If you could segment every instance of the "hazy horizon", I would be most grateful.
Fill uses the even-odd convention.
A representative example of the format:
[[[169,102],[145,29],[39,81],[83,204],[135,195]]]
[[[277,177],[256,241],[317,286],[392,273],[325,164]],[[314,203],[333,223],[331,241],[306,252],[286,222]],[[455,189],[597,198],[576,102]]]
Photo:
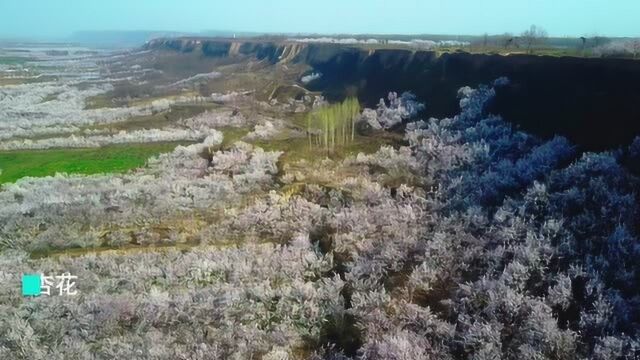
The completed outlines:
[[[345,34],[424,34],[471,35],[512,33],[518,34],[533,24],[543,27],[553,37],[598,35],[616,37],[634,37],[640,35],[634,14],[640,13],[640,3],[627,0],[619,1],[613,7],[610,2],[590,0],[585,1],[567,0],[562,2],[542,0],[535,3],[494,0],[481,3],[469,0],[450,2],[442,0],[429,1],[403,0],[390,3],[380,0],[369,1],[357,0],[346,3],[335,0],[325,0],[318,6],[283,0],[268,3],[254,0],[235,2],[213,3],[203,0],[178,1],[162,0],[142,0],[134,3],[120,0],[97,4],[75,0],[63,1],[49,0],[26,0],[22,2],[0,2],[0,12],[3,20],[0,24],[0,39],[62,40],[80,31],[135,31],[200,33],[213,30],[262,33]]]

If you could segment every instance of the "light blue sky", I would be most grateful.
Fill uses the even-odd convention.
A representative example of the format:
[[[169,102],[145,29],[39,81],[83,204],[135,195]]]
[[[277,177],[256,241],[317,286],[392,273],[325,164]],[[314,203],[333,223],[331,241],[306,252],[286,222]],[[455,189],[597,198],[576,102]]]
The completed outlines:
[[[520,32],[532,24],[538,24],[555,36],[605,35],[610,36],[640,36],[640,0],[385,0],[239,0],[227,1],[205,0],[0,0],[0,37],[64,37],[76,30],[161,30],[197,32],[203,30],[229,30],[240,31],[310,33],[392,33],[469,34]]]

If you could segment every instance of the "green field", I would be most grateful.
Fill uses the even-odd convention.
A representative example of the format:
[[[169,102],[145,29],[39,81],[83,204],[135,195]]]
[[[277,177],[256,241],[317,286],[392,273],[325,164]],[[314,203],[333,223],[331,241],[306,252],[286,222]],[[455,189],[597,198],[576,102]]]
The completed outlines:
[[[34,61],[34,59],[32,58],[27,57],[11,56],[0,56],[0,64],[13,65],[23,64],[28,61]]]
[[[0,183],[14,182],[23,177],[29,176],[38,177],[52,175],[58,172],[90,174],[113,172],[121,172],[145,165],[147,158],[162,153],[172,151],[179,143],[172,142],[168,143],[130,144],[109,146],[100,148],[60,149],[15,151],[6,151],[0,152]]]

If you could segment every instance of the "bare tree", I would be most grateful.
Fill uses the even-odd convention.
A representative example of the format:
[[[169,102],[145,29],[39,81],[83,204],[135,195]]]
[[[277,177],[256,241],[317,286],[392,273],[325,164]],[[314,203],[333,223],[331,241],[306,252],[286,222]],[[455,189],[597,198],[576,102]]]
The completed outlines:
[[[635,38],[629,42],[630,51],[632,52],[634,60],[635,59],[636,59],[640,53],[640,38]]]
[[[548,37],[547,31],[540,27],[535,25],[531,25],[531,27],[527,30],[522,33],[521,38],[523,43],[526,47],[528,53],[531,53],[534,47],[538,46],[544,43]]]
[[[610,42],[610,40],[604,36],[594,35],[592,38],[593,47],[597,47],[602,46]]]
[[[586,45],[587,43],[587,38],[583,36],[581,37],[580,38],[580,48],[579,50],[581,54],[581,56],[585,56]]]
[[[502,46],[506,49],[512,45],[514,45],[515,38],[514,38],[513,34],[509,33],[504,33],[498,37],[497,43]]]

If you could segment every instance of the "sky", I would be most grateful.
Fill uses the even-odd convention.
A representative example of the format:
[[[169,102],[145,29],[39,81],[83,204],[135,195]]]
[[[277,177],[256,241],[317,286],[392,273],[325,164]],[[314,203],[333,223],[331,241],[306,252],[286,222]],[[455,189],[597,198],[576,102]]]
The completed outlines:
[[[206,30],[219,30],[245,32],[308,33],[334,34],[338,33],[413,34],[454,34],[469,35],[513,33],[518,34],[533,24],[543,27],[551,36],[640,36],[640,0],[379,0],[235,0],[231,1],[201,0],[0,0],[0,38],[64,38],[75,31],[90,30],[144,30],[194,32]]]

